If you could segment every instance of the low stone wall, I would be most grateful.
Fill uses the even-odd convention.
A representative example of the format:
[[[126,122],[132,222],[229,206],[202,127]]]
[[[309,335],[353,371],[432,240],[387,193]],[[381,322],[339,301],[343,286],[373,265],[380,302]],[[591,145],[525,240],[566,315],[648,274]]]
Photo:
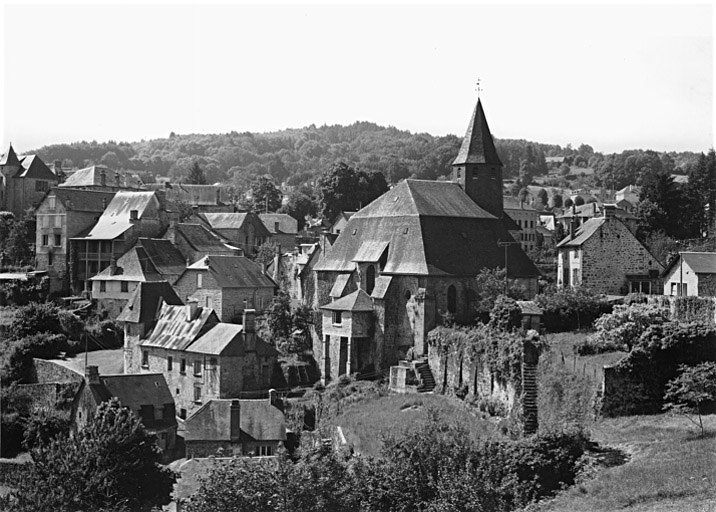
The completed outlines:
[[[81,374],[55,362],[41,359],[33,358],[33,364],[31,369],[29,378],[31,383],[49,383],[72,382],[80,382],[84,378]]]
[[[621,369],[617,366],[606,366],[604,372],[602,395],[601,414],[606,417],[641,414],[651,414],[658,411],[660,407],[660,401],[656,400],[653,393],[649,391],[653,385],[650,380]]]
[[[75,382],[53,382],[47,383],[22,384],[18,387],[30,397],[31,409],[35,410],[40,409],[68,409],[71,405],[74,396],[79,388],[79,383]]]

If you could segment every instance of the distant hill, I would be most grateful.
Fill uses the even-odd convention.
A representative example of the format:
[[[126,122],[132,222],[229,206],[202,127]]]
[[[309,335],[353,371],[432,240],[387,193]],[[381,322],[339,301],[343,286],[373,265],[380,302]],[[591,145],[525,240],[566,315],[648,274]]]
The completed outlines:
[[[279,184],[284,181],[291,185],[310,183],[338,159],[367,171],[381,171],[391,183],[407,177],[434,179],[450,175],[452,163],[462,140],[454,135],[436,137],[426,133],[416,133],[366,122],[357,122],[350,125],[312,126],[269,133],[172,134],[167,138],[135,142],[81,142],[45,146],[34,151],[47,162],[63,160],[66,165],[81,167],[101,162],[114,169],[131,169],[181,180],[196,159],[201,164],[210,182],[222,182],[241,190],[245,189],[258,175],[271,174]],[[505,166],[504,177],[517,177],[521,162],[531,158],[543,162],[546,156],[581,157],[592,168],[603,156],[583,144],[577,149],[521,140],[496,139],[496,148]],[[696,159],[697,154],[686,154],[686,160]]]

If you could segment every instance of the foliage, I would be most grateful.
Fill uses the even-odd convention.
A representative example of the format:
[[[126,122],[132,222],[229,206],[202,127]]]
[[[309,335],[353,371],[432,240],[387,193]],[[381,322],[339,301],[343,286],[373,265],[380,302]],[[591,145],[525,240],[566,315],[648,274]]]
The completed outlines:
[[[12,483],[13,491],[0,501],[4,509],[19,511],[74,511],[108,509],[148,510],[168,503],[174,477],[159,466],[159,453],[154,441],[131,411],[123,407],[115,398],[99,406],[91,422],[75,436],[54,438],[48,444],[41,444],[30,451],[33,462],[28,476]]]
[[[298,231],[302,230],[304,226],[306,217],[316,217],[319,207],[317,198],[314,190],[308,187],[302,187],[289,194],[287,203],[278,210],[279,213],[285,213],[295,218],[298,222]]]
[[[325,172],[319,179],[319,196],[322,209],[321,213],[326,219],[333,220],[342,211],[356,211],[365,206],[388,190],[387,183],[383,174],[379,172],[367,172],[356,169],[341,161],[334,164],[329,171]]]
[[[596,333],[585,340],[582,344],[575,346],[575,350],[581,355],[585,355],[613,351],[630,350],[646,328],[652,325],[664,323],[669,320],[669,308],[656,304],[633,303],[629,305],[616,305],[611,313],[604,314],[595,321]]]
[[[260,329],[262,338],[271,343],[284,355],[293,354],[301,354],[310,347],[310,341],[308,329],[312,317],[310,308],[301,305],[292,310],[290,294],[280,289],[267,310]]]
[[[667,383],[664,396],[664,410],[685,414],[690,421],[695,422],[688,414],[698,414],[698,425],[701,431],[701,436],[705,435],[702,417],[705,406],[713,406],[716,401],[716,362],[705,362],[694,366],[681,365],[679,369],[680,375]]]
[[[47,298],[49,291],[49,280],[46,276],[38,280],[29,279],[24,281],[18,280],[11,280],[0,284],[0,305],[6,305],[11,304],[19,306],[23,306],[33,302],[39,302],[43,301]]]
[[[24,420],[30,413],[31,398],[26,391],[18,386],[16,382],[12,382],[8,385],[5,381],[6,377],[3,370],[3,384],[0,390],[0,403],[1,407],[0,420],[0,439],[1,443],[0,448],[0,457],[6,457],[10,458],[16,456],[22,449],[24,426]]]
[[[207,183],[206,177],[203,170],[200,166],[198,161],[195,160],[184,182],[188,184],[197,184],[201,185]]]
[[[485,268],[480,271],[476,278],[476,283],[477,295],[475,308],[479,319],[485,323],[489,322],[490,314],[498,297],[505,295],[510,298],[517,300],[524,298],[524,289],[515,283],[508,280],[506,288],[505,277],[505,269],[496,268],[492,269]]]
[[[25,423],[23,442],[23,447],[28,450],[41,446],[49,444],[52,439],[69,435],[71,423],[68,413],[59,411],[52,409],[40,409],[32,413]]]
[[[252,199],[253,203],[252,206],[254,211],[263,213],[276,212],[281,206],[281,193],[274,183],[270,176],[261,176],[251,184]]]
[[[674,318],[684,322],[691,322],[695,321],[713,325],[716,314],[716,304],[712,297],[682,296],[677,296],[675,300]]]
[[[612,308],[603,297],[595,295],[585,288],[576,288],[567,287],[558,289],[549,289],[542,293],[535,296],[534,300],[543,311],[542,324],[548,332],[561,332],[584,328],[591,327],[596,318],[605,313],[610,312]]]
[[[504,331],[509,331],[520,328],[522,324],[522,311],[517,302],[512,298],[502,295],[497,298],[493,307],[490,313],[490,318],[489,325],[494,329]]]
[[[6,254],[15,265],[30,264],[34,256],[30,246],[34,241],[34,229],[31,229],[30,223],[35,221],[25,219],[21,220],[15,220],[12,224],[5,247]]]
[[[276,253],[276,247],[270,242],[265,242],[258,247],[254,256],[254,260],[263,268],[269,265],[274,260]]]
[[[31,303],[18,309],[14,319],[8,330],[14,338],[21,338],[39,332],[46,332],[60,334],[64,333],[60,320],[60,309],[52,304],[48,303]]]

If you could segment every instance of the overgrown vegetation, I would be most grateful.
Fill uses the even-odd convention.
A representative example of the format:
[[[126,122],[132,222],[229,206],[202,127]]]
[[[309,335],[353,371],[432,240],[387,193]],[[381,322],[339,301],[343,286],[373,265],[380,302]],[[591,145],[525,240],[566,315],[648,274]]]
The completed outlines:
[[[557,289],[550,289],[535,296],[534,300],[543,311],[542,325],[549,332],[561,332],[589,328],[593,326],[595,320],[603,314],[611,312],[613,308],[604,297],[596,295],[584,288],[573,288],[568,287]]]
[[[681,296],[674,298],[675,302],[674,318],[684,322],[699,322],[714,325],[716,314],[716,303],[712,297],[706,297],[688,296],[684,297]]]
[[[716,404],[716,362],[706,362],[694,366],[680,365],[679,370],[679,375],[667,384],[664,396],[664,409],[676,413],[682,414],[700,428],[701,437],[705,434],[702,413],[709,410],[713,411]],[[698,423],[690,416],[695,414],[698,418]]]
[[[29,279],[24,281],[20,280],[12,280],[3,282],[0,286],[0,306],[10,305],[23,306],[33,302],[39,302],[43,301],[48,297],[49,291],[49,278],[45,277],[39,280]]]

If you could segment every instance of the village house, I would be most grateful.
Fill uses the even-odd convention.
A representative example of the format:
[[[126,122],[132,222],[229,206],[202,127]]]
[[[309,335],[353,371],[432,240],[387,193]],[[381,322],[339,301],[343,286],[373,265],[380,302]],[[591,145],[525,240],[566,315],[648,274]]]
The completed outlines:
[[[270,243],[280,246],[283,250],[293,250],[296,245],[296,240],[298,233],[298,221],[294,218],[287,214],[267,213],[262,213],[259,217],[270,234]]]
[[[262,269],[258,264],[244,256],[209,255],[203,257],[186,268],[174,285],[179,296],[186,300],[195,300],[203,306],[215,310],[221,321],[230,322],[240,317],[245,308],[255,309],[261,313],[270,305],[277,288],[276,284]]]
[[[638,218],[628,211],[613,204],[606,204],[597,202],[593,202],[578,206],[574,205],[569,208],[565,208],[563,212],[555,217],[556,222],[560,224],[565,233],[569,231],[573,217],[577,222],[577,227],[581,226],[583,223],[592,218],[604,216],[605,208],[609,206],[610,214],[620,219],[629,229],[632,233],[636,233],[637,224]]]
[[[76,290],[91,290],[89,279],[105,269],[133,246],[140,237],[157,237],[167,229],[168,221],[163,195],[155,192],[137,191],[122,191],[116,193],[95,225],[85,234],[71,238],[72,249],[76,255],[75,270],[70,273],[70,282]]]
[[[182,223],[170,222],[170,226],[162,237],[169,240],[180,252],[185,260],[189,264],[198,260],[204,256],[209,255],[216,255],[239,256],[244,254],[242,250],[231,245],[227,239],[210,228],[204,225],[196,223]]]
[[[530,205],[523,201],[511,196],[503,196],[504,212],[519,226],[519,230],[516,234],[515,239],[520,242],[523,251],[531,251],[535,249],[537,244],[536,229],[539,223],[540,216],[538,211]]]
[[[243,325],[222,323],[212,309],[197,306],[195,301],[182,306],[170,305],[161,302],[152,331],[143,338],[136,336],[125,337],[125,373],[162,373],[172,391],[180,418],[184,419],[208,400],[222,398],[237,398],[241,392],[255,390],[268,390],[271,386],[278,353],[271,345],[258,338],[255,331],[255,310],[244,310]]]
[[[165,193],[167,202],[170,204],[182,203],[192,207],[196,207],[197,211],[202,212],[223,212],[227,213],[233,211],[233,206],[229,197],[227,188],[219,185],[196,184],[172,183],[168,181],[164,181],[161,183],[146,185],[147,190],[159,190]]]
[[[83,429],[99,405],[116,397],[122,405],[134,413],[141,421],[147,431],[156,436],[157,445],[167,458],[171,457],[176,447],[177,424],[174,401],[162,373],[149,373],[130,375],[125,374],[111,375],[100,375],[97,366],[86,366],[86,377],[81,383],[72,405],[72,423],[75,430]]]
[[[634,185],[629,185],[621,189],[616,192],[615,197],[617,202],[625,200],[635,206],[640,202],[641,192],[641,187]]]
[[[677,258],[674,258],[663,273],[664,283],[663,295],[680,296],[689,296],[712,297],[716,296],[716,253],[710,252],[680,252]]]
[[[568,236],[557,244],[558,256],[557,287],[581,286],[598,293],[621,295],[631,292],[640,292],[650,294],[660,293],[662,289],[660,277],[664,267],[636,237],[623,221],[617,216],[613,205],[604,205],[604,216],[591,218],[577,228],[577,218],[573,217]]]
[[[350,219],[356,212],[349,212],[341,211],[338,215],[329,228],[329,232],[338,236],[345,227]]]
[[[243,213],[198,213],[190,220],[194,221],[197,220],[226,238],[230,244],[243,250],[245,254],[249,255],[254,254],[261,245],[270,239],[271,234],[266,227],[257,214],[250,212]]]
[[[210,457],[274,456],[287,439],[287,432],[282,402],[276,398],[275,393],[271,389],[268,399],[210,399],[186,419],[184,426],[186,459]]]
[[[8,152],[0,161],[0,211],[9,211],[18,219],[22,219],[29,209],[34,209],[41,201],[48,191],[59,183],[59,178],[37,155],[31,155],[18,157],[10,144]]]
[[[139,238],[136,245],[119,258],[116,262],[111,259],[109,267],[91,278],[91,297],[97,301],[100,308],[108,312],[109,318],[116,318],[127,303],[140,282],[153,281],[165,281],[173,285],[186,268],[186,263],[179,250],[174,247],[169,240],[161,239]]]
[[[70,250],[70,239],[78,236],[93,226],[102,214],[114,196],[114,192],[107,192],[88,190],[56,188],[51,189],[37,207],[36,217],[35,261],[37,270],[47,271],[50,282],[50,292],[58,291],[67,292],[70,288]]]
[[[134,173],[130,171],[113,171],[103,165],[94,165],[89,167],[74,171],[63,183],[59,185],[62,188],[71,188],[111,192],[115,192],[121,190],[136,190],[143,189],[144,185],[139,177]]]
[[[322,374],[336,379],[336,361],[344,360],[357,362],[351,371],[360,373],[384,370],[402,359],[421,358],[427,354],[427,333],[439,323],[441,314],[451,314],[459,321],[472,321],[478,292],[475,278],[480,270],[507,266],[508,278],[524,286],[529,294],[536,294],[539,272],[508,232],[508,227],[514,224],[503,211],[502,164],[497,154],[481,104],[478,100],[464,140],[453,166],[453,182],[405,180],[361,210],[353,215],[330,248],[325,248],[314,268],[315,288],[312,305],[318,310],[361,289],[371,300],[360,294],[356,298],[362,306],[372,302],[373,312],[357,311],[371,316],[372,322],[367,329],[368,341],[360,341],[348,351],[346,336],[338,332],[327,334],[317,327],[313,341],[313,352]]]

